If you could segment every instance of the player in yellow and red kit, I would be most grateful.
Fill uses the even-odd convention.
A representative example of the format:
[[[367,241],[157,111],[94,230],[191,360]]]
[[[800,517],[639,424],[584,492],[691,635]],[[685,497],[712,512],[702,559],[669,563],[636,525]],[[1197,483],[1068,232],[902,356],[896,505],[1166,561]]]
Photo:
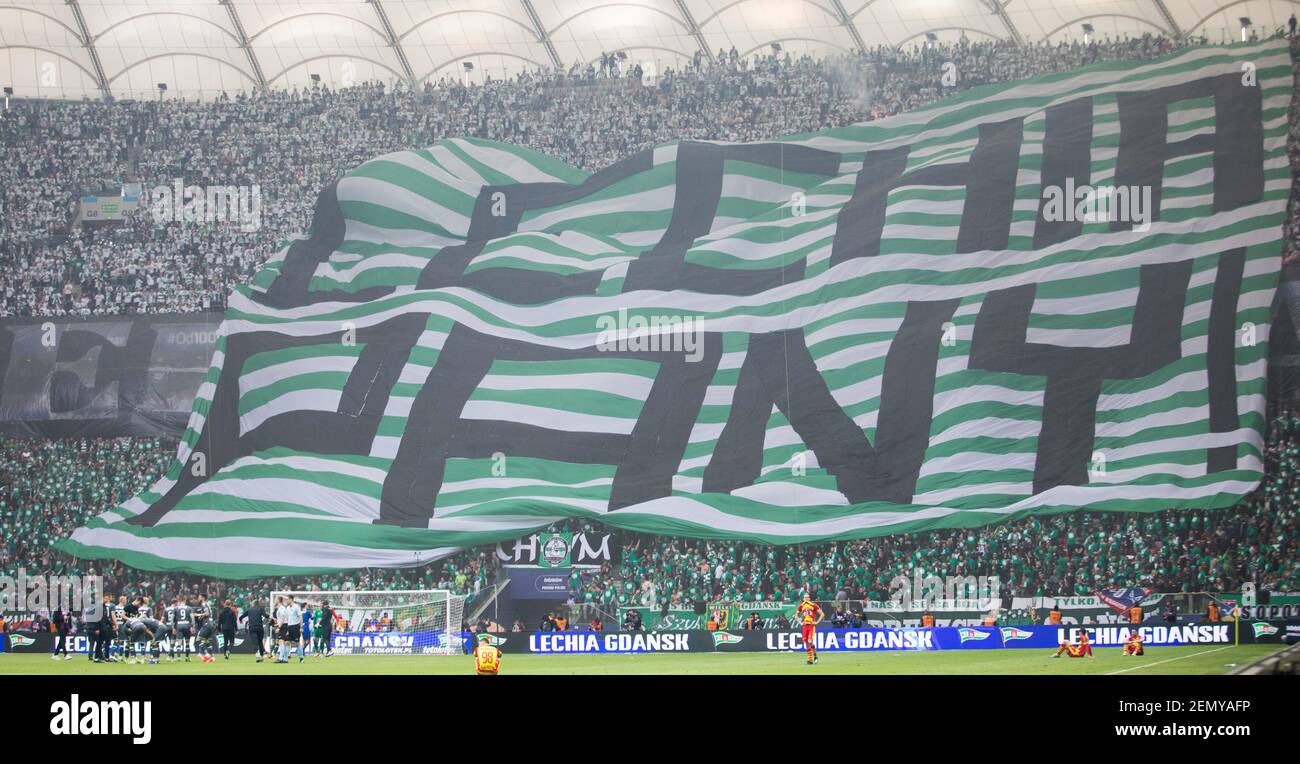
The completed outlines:
[[[1065,652],[1070,658],[1083,657],[1095,658],[1087,632],[1084,629],[1080,634],[1078,645],[1073,645],[1067,642],[1061,642],[1057,652],[1051,657],[1056,658]]]
[[[796,618],[802,626],[802,638],[808,657],[807,663],[811,665],[818,662],[815,640],[816,627],[824,617],[823,611],[816,603],[811,601],[811,595],[805,591],[801,604],[796,608]]]
[[[480,636],[480,642],[474,651],[475,667],[477,675],[498,675],[500,668],[501,650],[491,644],[491,639],[489,635],[485,634]]]
[[[1130,635],[1123,646],[1122,651],[1122,655],[1143,656],[1144,652],[1143,640],[1139,632],[1135,630]]]

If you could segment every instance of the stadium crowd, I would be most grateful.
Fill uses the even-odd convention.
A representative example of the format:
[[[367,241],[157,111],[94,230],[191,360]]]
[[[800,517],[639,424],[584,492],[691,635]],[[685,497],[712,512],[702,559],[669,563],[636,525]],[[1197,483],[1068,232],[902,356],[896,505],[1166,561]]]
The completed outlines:
[[[288,237],[307,229],[316,193],[345,171],[379,154],[464,135],[522,144],[593,171],[638,150],[674,138],[758,140],[878,118],[922,106],[960,88],[1063,70],[1100,60],[1151,58],[1175,46],[1166,37],[1079,44],[1017,46],[1003,42],[878,51],[821,60],[772,55],[747,62],[720,51],[719,60],[650,80],[616,76],[612,66],[555,76],[539,72],[471,88],[448,82],[414,92],[368,85],[333,91],[321,88],[195,101],[92,103],[18,101],[0,117],[0,316],[86,315],[221,309],[230,286],[244,282]],[[1225,591],[1254,580],[1261,588],[1299,590],[1300,416],[1288,412],[1272,420],[1267,447],[1268,475],[1261,488],[1231,509],[1133,513],[1078,513],[1030,518],[979,529],[940,530],[901,537],[787,547],[621,534],[621,561],[600,569],[572,571],[570,598],[606,608],[794,598],[806,588],[818,599],[885,599],[895,575],[997,575],[1012,594],[1073,595],[1115,585],[1148,586],[1164,591]],[[158,479],[175,450],[174,439],[146,438],[31,442],[0,439],[0,570],[102,573],[109,591],[152,596],[198,594],[240,600],[275,589],[438,588],[473,594],[493,581],[497,562],[491,550],[470,549],[422,568],[362,571],[297,579],[230,581],[138,571],[116,563],[93,563],[88,571],[49,544]],[[69,227],[78,195],[131,182],[169,185],[177,177],[187,184],[258,185],[263,191],[260,228],[251,232],[223,224],[159,223],[143,209],[119,224]],[[1300,217],[1294,197],[1285,235],[1288,261],[1296,259]],[[945,62],[954,62],[958,78],[952,87],[943,80]],[[1300,166],[1295,140],[1289,147],[1294,165]],[[1294,110],[1290,135],[1300,137]]]
[[[416,91],[370,84],[341,89],[276,90],[203,102],[182,99],[104,103],[18,100],[0,114],[0,316],[42,316],[177,312],[222,309],[231,286],[247,282],[259,264],[308,227],[317,193],[348,170],[375,156],[452,137],[473,136],[527,146],[593,172],[635,152],[671,139],[761,140],[880,118],[922,106],[964,88],[1062,70],[1101,60],[1152,58],[1175,47],[1169,38],[1147,35],[1124,40],[1019,46],[1005,41],[874,49],[865,53],[819,59],[774,54],[747,60],[719,51],[718,64],[696,64],[652,79],[617,75],[613,65],[557,76],[541,71],[470,87],[446,81]],[[261,201],[255,231],[230,223],[156,220],[147,201],[124,221],[72,226],[78,198],[85,192],[117,193],[124,183],[138,183],[144,191],[179,181],[184,185],[258,187]]]

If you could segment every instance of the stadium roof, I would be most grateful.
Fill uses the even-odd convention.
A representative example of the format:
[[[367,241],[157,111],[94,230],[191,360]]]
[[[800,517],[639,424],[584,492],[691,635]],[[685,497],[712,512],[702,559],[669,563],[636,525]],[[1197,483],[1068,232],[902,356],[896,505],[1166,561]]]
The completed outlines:
[[[261,87],[282,88],[310,84],[313,74],[332,86],[371,80],[418,82],[466,76],[461,65],[472,62],[475,81],[543,66],[598,60],[603,51],[625,51],[630,61],[653,62],[658,69],[684,64],[697,50],[732,49],[748,56],[779,42],[784,50],[822,55],[864,46],[915,44],[931,32],[941,39],[1018,38],[1025,41],[1080,39],[1083,23],[1091,24],[1099,37],[1161,32],[1175,35],[1204,34],[1216,42],[1240,38],[1240,17],[1248,17],[1261,37],[1285,23],[1295,6],[1286,0],[765,0],[0,0],[0,81],[21,96],[76,98],[109,92],[116,97],[158,97],[157,83],[167,83],[168,96],[206,97]]]

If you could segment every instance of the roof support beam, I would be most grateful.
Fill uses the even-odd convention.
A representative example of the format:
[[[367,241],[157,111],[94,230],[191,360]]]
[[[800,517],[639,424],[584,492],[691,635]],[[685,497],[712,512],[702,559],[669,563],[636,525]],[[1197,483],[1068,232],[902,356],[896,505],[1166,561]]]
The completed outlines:
[[[551,39],[534,8],[530,0],[519,0],[531,23],[538,40],[545,48],[551,61],[552,65],[557,72],[563,72],[563,63]]]
[[[83,45],[87,51],[93,67],[98,82],[98,86],[104,98],[108,101],[112,96],[106,76],[81,10],[77,0],[66,0],[66,4],[71,8],[81,36]]]
[[[1152,0],[1157,9],[1164,21],[1168,30],[1175,39],[1180,39],[1186,35],[1181,29],[1163,1],[1164,0]]]
[[[707,42],[702,32],[684,0],[674,0],[682,20],[686,25],[688,30],[695,40],[700,50],[707,60],[712,60],[712,55]]]
[[[408,59],[379,0],[366,0],[374,9],[383,30],[388,39],[388,43],[395,53],[409,86],[413,91],[416,87],[416,78]]]
[[[866,54],[866,46],[850,16],[848,14],[841,0],[831,0],[834,9],[839,19],[840,24],[847,30],[861,54]]]
[[[985,3],[993,13],[999,17],[1013,41],[1019,45],[1023,45],[1024,41],[1022,36],[1017,29],[1006,12],[1004,4],[999,0],[985,0]]]
[[[265,93],[268,89],[268,84],[258,60],[252,48],[245,30],[234,6],[233,0],[218,0],[226,9],[232,25],[240,44],[245,53],[251,68],[256,78],[259,89]]]

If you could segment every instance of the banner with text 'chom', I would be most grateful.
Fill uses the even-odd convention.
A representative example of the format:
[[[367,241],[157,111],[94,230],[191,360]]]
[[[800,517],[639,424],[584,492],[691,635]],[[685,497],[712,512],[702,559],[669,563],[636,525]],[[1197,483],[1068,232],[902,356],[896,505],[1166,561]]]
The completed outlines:
[[[1260,481],[1269,309],[1278,281],[1281,230],[1291,179],[1285,148],[1292,68],[1284,41],[1189,49],[1153,62],[1110,62],[1011,85],[989,86],[889,119],[762,143],[671,142],[645,150],[592,175],[526,149],[473,139],[453,139],[367,161],[320,195],[309,235],[291,243],[234,294],[176,461],[163,481],[79,529],[59,547],[84,558],[114,557],[134,566],[236,577],[425,563],[462,547],[514,539],[564,518],[589,519],[630,531],[787,544],[979,525],[1070,507],[1113,511],[1230,505]]]

